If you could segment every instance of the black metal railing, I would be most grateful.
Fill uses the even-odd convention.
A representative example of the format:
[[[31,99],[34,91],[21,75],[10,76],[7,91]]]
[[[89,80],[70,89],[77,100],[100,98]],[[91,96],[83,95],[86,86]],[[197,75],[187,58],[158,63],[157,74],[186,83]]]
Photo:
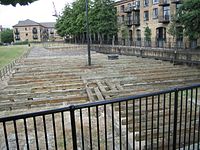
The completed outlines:
[[[62,149],[117,149],[169,149],[173,149],[173,150],[182,148],[193,149],[200,149],[200,107],[199,103],[200,97],[200,84],[190,86],[177,88],[147,94],[132,96],[124,98],[80,104],[56,109],[13,116],[0,118],[0,149]]]
[[[20,57],[14,60],[2,68],[0,70],[0,79],[3,80],[6,76],[11,74],[13,70],[13,66],[14,67],[16,63],[20,62],[22,59],[27,57],[31,50],[32,49],[29,49],[23,53]]]

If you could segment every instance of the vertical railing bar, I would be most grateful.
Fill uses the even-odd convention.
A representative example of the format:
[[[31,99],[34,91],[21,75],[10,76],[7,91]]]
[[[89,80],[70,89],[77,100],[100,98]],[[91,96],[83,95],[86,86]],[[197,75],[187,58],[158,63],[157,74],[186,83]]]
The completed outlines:
[[[96,106],[96,110],[97,124],[97,134],[98,146],[98,150],[100,150],[100,140],[99,127],[99,117],[98,106]]]
[[[193,101],[192,103],[193,93],[193,89],[191,89],[191,93],[190,98],[191,99],[190,106],[190,116],[189,129],[189,142],[188,149],[190,149],[190,145],[191,135],[191,126],[192,122],[191,124],[192,120],[192,105]]]
[[[16,142],[17,150],[19,150],[19,143],[18,138],[17,129],[16,120],[13,120],[15,133]]]
[[[153,116],[154,112],[154,96],[152,96],[152,116],[151,129],[151,149],[153,150],[153,118],[154,114]]]
[[[199,109],[199,118],[198,122],[199,120],[198,127],[198,143],[197,141],[198,145],[198,149],[197,147],[198,150],[200,149],[200,106]]]
[[[84,150],[84,138],[83,125],[83,120],[82,113],[82,109],[80,109],[80,120],[81,126],[81,130],[82,144],[82,150]]]
[[[159,110],[160,104],[160,95],[158,95],[158,103],[157,108],[158,106],[157,111],[157,149],[159,149],[159,118],[160,108]]]
[[[128,101],[126,101],[126,149],[128,150]]]
[[[177,122],[178,108],[178,91],[179,93],[178,89],[175,90],[175,94],[174,101],[175,101],[174,104],[174,122],[173,129],[174,127],[173,132],[173,150],[177,149],[176,148],[176,144],[177,130]]]
[[[34,127],[35,134],[36,144],[37,150],[39,150],[38,136],[37,131],[36,119],[37,118],[33,117]]]
[[[107,150],[107,116],[106,105],[104,105],[104,117],[105,131],[105,150]]]
[[[90,149],[92,150],[92,133],[91,129],[92,131],[91,124],[91,118],[90,107],[88,107],[88,111],[89,125],[89,132],[90,136],[89,134],[90,140]]]
[[[141,126],[142,123],[141,118],[142,117],[141,114],[142,116],[141,109],[142,108],[141,104],[142,106],[141,101],[141,97],[139,100],[139,121],[140,119],[139,124],[139,140],[140,138],[139,143],[139,150],[143,149],[142,148],[141,141],[141,131],[142,133]]]
[[[119,138],[120,142],[119,140],[120,148],[120,150],[122,150],[122,144],[121,131],[122,130],[121,125],[121,102],[119,102]]]
[[[70,118],[71,124],[72,136],[73,150],[77,150],[77,143],[76,128],[75,113],[74,114],[75,110],[75,106],[73,105],[71,105],[70,108]]]
[[[198,99],[197,90],[199,89],[195,88],[196,93],[195,91],[196,95],[195,93],[195,110],[194,123],[194,129],[193,142],[193,149],[195,149],[195,140],[196,126],[196,121],[197,117],[196,119],[197,115],[196,112],[197,114],[197,97]]]
[[[181,102],[180,100],[181,104],[180,108],[181,106],[180,111],[180,126],[179,139],[179,150],[181,147],[181,138],[183,137],[181,137],[182,123],[182,111],[183,107],[182,109],[183,105],[183,92],[181,89],[180,93],[181,91]]]
[[[52,113],[52,117],[53,129],[54,135],[55,149],[57,150],[58,149],[57,146],[57,139],[56,132],[55,119],[54,113]]]
[[[172,101],[171,96],[172,96],[170,91],[169,96],[169,118],[168,131],[168,150],[170,150],[170,136],[171,130],[170,132],[171,128],[170,130],[171,126],[171,99]]]
[[[43,124],[45,136],[46,148],[46,150],[48,150],[48,140],[47,133],[46,124],[45,115],[41,116],[43,117]]]
[[[114,115],[113,102],[111,105],[112,110],[111,108],[112,114],[112,141],[113,143],[112,142],[113,146],[113,150],[115,149],[115,139],[114,126]]]
[[[7,133],[6,126],[5,122],[3,122],[4,134],[6,146],[6,149],[9,150],[9,147]]]
[[[165,101],[166,99],[166,94],[164,94],[163,101],[163,136],[162,145],[162,149],[164,150],[164,140],[165,138],[164,139],[165,135],[165,111],[166,107],[165,109],[166,105]]]
[[[27,127],[26,118],[24,118],[24,122],[25,134],[26,142],[27,146],[27,150],[29,150],[29,143],[28,134]]]
[[[186,103],[185,116],[185,120],[184,133],[184,150],[185,150],[186,144],[186,135],[187,121],[187,111],[188,107],[187,109],[188,105],[187,106],[188,98],[188,90],[186,90]]]
[[[66,144],[66,140],[65,129],[64,116],[64,112],[62,111],[61,113],[62,123],[63,137],[64,146],[64,150],[66,150],[67,149]]]
[[[145,138],[145,149],[147,150],[147,134],[148,120],[148,97],[146,97],[146,124],[145,127],[146,131],[145,135],[146,133]]]
[[[133,100],[133,150],[135,150],[135,100]]]

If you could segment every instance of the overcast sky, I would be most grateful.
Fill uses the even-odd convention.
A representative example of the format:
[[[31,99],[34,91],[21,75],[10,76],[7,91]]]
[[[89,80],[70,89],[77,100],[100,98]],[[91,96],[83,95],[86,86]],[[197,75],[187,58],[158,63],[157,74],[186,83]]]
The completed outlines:
[[[13,25],[17,24],[19,20],[23,20],[30,19],[37,22],[52,22],[56,20],[57,19],[53,16],[52,16],[54,13],[54,9],[52,1],[53,2],[54,2],[56,9],[58,13],[61,13],[64,7],[67,3],[70,3],[74,0],[39,0],[26,6],[22,6],[18,5],[16,7],[10,6],[12,5],[6,6],[0,5],[0,25],[1,25],[5,28],[12,28]]]

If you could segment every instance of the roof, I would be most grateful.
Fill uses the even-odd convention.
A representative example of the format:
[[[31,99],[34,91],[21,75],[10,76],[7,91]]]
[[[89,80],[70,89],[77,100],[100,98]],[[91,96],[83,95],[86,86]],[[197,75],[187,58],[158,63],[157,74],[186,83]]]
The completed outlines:
[[[50,28],[54,28],[56,23],[54,22],[41,22],[40,24],[45,27]]]
[[[54,22],[44,22],[38,23],[29,19],[27,19],[23,21],[19,21],[18,24],[17,24],[12,27],[18,27],[33,26],[42,26],[48,28],[54,28],[56,23]]]
[[[36,22],[29,19],[27,19],[23,21],[19,21],[18,24],[14,25],[13,27],[27,26],[36,26],[40,25],[40,24]]]

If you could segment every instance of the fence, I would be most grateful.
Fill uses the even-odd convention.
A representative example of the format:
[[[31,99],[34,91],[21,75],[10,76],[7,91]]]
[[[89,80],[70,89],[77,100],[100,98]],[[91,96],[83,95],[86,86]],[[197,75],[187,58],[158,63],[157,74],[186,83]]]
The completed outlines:
[[[19,115],[8,117],[0,118],[0,149],[51,149],[106,149],[168,149],[173,149],[173,150],[182,148],[193,149],[200,149],[200,107],[199,103],[200,97],[200,84],[190,86],[170,89],[158,92],[140,95],[117,99],[80,104],[56,109]]]
[[[28,49],[22,56],[16,59],[7,65],[3,67],[0,71],[0,79],[3,80],[4,76],[5,78],[7,74],[8,75],[12,72],[13,68],[17,62],[18,62],[24,58],[27,57],[30,52],[31,49]]]
[[[198,46],[197,40],[189,41],[183,41],[183,39],[178,39],[176,40],[171,38],[165,39],[158,39],[152,38],[148,40],[147,40],[144,38],[117,38],[114,40],[111,38],[104,38],[100,43],[100,40],[94,39],[91,37],[90,43],[93,44],[114,45],[130,46],[137,47],[144,47],[155,48],[172,49],[182,49],[197,48]],[[67,39],[65,42],[68,43],[83,44],[87,44],[87,40],[86,39],[82,40]]]

